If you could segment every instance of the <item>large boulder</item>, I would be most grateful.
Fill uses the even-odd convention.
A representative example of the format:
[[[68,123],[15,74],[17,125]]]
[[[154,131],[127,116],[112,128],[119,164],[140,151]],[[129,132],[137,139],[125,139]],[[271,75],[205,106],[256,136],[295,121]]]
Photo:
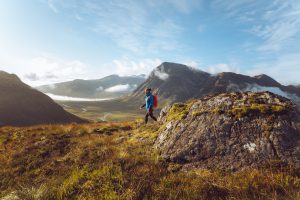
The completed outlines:
[[[292,164],[300,165],[300,115],[295,104],[285,98],[269,92],[260,92],[256,93],[252,92],[226,93],[208,96],[200,99],[190,101],[186,103],[177,103],[162,109],[159,120],[164,124],[160,130],[157,140],[155,142],[155,147],[159,148],[163,157],[168,160],[174,162],[191,165],[195,167],[215,168],[229,170],[236,170],[248,167],[258,167],[269,161],[274,160]]]

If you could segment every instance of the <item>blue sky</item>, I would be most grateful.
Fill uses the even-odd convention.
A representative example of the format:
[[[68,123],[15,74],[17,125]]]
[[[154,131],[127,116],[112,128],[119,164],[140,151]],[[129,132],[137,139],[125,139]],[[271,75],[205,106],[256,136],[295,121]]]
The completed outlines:
[[[0,0],[0,69],[19,75],[27,83],[34,86],[42,84],[71,80],[77,78],[90,79],[99,78],[113,73],[123,75],[147,73],[164,61],[183,63],[211,73],[216,73],[224,71],[231,71],[248,75],[267,74],[284,84],[300,84],[300,5],[299,0],[190,0],[83,0]]]

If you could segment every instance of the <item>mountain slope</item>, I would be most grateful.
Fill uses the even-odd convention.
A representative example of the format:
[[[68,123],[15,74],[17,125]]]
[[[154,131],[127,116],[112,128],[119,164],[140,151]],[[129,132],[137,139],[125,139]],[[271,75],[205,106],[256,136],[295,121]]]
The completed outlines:
[[[25,84],[15,75],[0,71],[0,121],[1,125],[23,126],[39,124],[45,124],[68,123],[76,122],[80,123],[85,121],[67,112],[46,95],[36,90]]]
[[[132,91],[146,79],[143,75],[137,76],[126,76],[122,77],[117,75],[111,75],[101,79],[93,80],[85,80],[77,79],[72,81],[54,84],[52,85],[43,85],[36,88],[44,93],[49,93],[57,95],[74,97],[87,98],[112,98],[117,97],[128,94]]]
[[[213,75],[181,64],[164,62],[153,71],[144,83],[143,83],[135,90],[133,92],[128,101],[143,101],[144,92],[143,92],[146,87],[150,87],[154,89],[154,93],[158,95],[162,103],[167,101],[176,102],[180,101],[182,102],[192,98],[198,98],[206,95],[234,91],[270,91],[294,100],[295,102],[300,104],[300,88],[295,86],[286,86],[282,85],[270,77],[264,74],[252,77],[240,74],[225,72]]]

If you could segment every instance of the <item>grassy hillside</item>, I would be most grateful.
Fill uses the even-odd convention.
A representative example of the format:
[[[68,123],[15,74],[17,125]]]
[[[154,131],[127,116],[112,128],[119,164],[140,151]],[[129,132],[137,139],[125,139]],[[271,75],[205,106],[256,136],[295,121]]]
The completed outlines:
[[[275,161],[260,169],[252,169],[236,172],[213,171],[202,169],[189,169],[188,167],[163,161],[158,152],[152,148],[153,142],[157,136],[159,124],[140,125],[140,121],[117,123],[101,123],[78,125],[72,124],[68,125],[46,126],[48,125],[23,128],[4,127],[0,129],[0,196],[4,199],[49,199],[188,199],[300,199],[300,170],[292,166],[285,166]]]

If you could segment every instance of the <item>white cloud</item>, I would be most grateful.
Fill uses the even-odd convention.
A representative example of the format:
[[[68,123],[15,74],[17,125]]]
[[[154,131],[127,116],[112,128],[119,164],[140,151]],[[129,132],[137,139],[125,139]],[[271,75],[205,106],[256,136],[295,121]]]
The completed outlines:
[[[147,75],[156,67],[162,63],[159,59],[143,59],[139,61],[135,61],[127,59],[123,59],[119,60],[114,60],[113,63],[116,67],[116,73],[119,75],[132,75],[147,74]]]
[[[101,86],[100,86],[95,90],[98,92],[100,92],[104,90],[105,89]]]
[[[53,12],[58,13],[59,12],[57,8],[54,3],[54,0],[48,0],[47,2],[49,7]]]
[[[41,55],[30,59],[26,59],[18,61],[19,65],[24,67],[23,73],[19,71],[20,78],[30,85],[35,86],[43,84],[49,84],[57,82],[67,81],[88,76],[88,65],[78,60],[68,60],[49,55]]]
[[[240,73],[240,72],[239,68],[226,64],[218,64],[210,66],[207,69],[208,72],[212,74],[214,74],[224,72],[229,72]]]
[[[245,72],[250,75],[266,74],[274,78],[278,81],[283,84],[299,84],[300,64],[300,55],[299,53],[297,54],[289,54],[278,57],[278,59],[270,62],[260,63],[256,64],[254,68]]]
[[[291,1],[285,1],[284,3],[276,1],[272,4],[268,10],[262,17],[264,24],[260,24],[253,27],[251,31],[258,36],[266,41],[257,49],[263,51],[276,51],[280,50],[285,46],[291,43],[291,41],[295,39],[300,32],[300,6],[299,1],[289,0]]]
[[[177,21],[169,17],[161,17],[157,18],[157,14],[160,14],[161,10],[171,6],[182,12],[189,12],[190,10],[195,8],[199,1],[197,0],[174,0],[160,3],[159,1],[154,0],[151,2],[125,0],[121,1],[117,0],[105,1],[99,1],[88,0],[84,1],[72,1],[72,3],[62,2],[56,3],[65,9],[70,10],[73,15],[76,19],[81,21],[83,19],[82,15],[94,19],[87,22],[87,28],[101,35],[109,38],[117,44],[118,46],[136,53],[154,53],[160,50],[168,51],[181,49],[182,44],[177,41],[183,31],[183,29]]]
[[[295,46],[295,41],[299,42],[300,24],[300,7],[299,0],[288,0],[284,1],[280,0],[275,0],[270,2],[266,1],[240,0],[214,0],[212,4],[214,8],[220,10],[225,11],[227,17],[231,18],[237,23],[241,22],[249,27],[247,30],[250,33],[258,37],[262,41],[257,44],[256,50],[261,51],[277,51],[282,50],[287,47]],[[292,48],[288,48],[289,51]]]
[[[94,99],[82,98],[73,97],[65,96],[56,95],[49,93],[47,93],[45,94],[54,100],[61,101],[78,101],[76,102],[81,101],[102,101],[109,100],[112,98],[108,99],[110,98],[104,99],[96,99],[98,98]]]
[[[197,9],[201,7],[202,5],[202,0],[167,0],[167,2],[174,6],[179,12],[186,14],[188,14]]]
[[[291,0],[283,2],[278,0],[273,3],[268,11],[263,16],[267,23],[271,23],[264,26],[258,31],[258,35],[265,39],[266,39],[266,43],[260,48],[263,50],[267,50],[271,49],[278,50],[287,43],[291,42],[300,32],[300,5],[298,0]]]
[[[184,62],[182,63],[190,67],[197,69],[199,68],[199,63],[196,61],[191,60],[191,61]]]
[[[54,84],[49,84],[48,87],[53,90],[54,89],[56,88],[56,85]]]
[[[107,92],[122,92],[129,91],[131,88],[129,84],[124,84],[126,85],[116,85],[112,87],[110,87],[104,90]]]
[[[287,92],[282,91],[280,88],[276,87],[266,87],[255,84],[250,84],[242,91],[248,91],[259,92],[268,91],[273,93],[284,97],[292,100],[299,105],[300,105],[300,99],[296,94],[292,94]]]
[[[160,79],[164,81],[165,81],[169,78],[169,74],[165,73],[167,72],[160,71],[156,69],[155,71],[154,69],[154,75],[158,77]]]
[[[29,80],[32,81],[36,81],[40,79],[37,75],[38,74],[32,73],[28,73],[30,74],[25,74],[24,77]]]
[[[80,21],[84,21],[84,19],[77,13],[74,14],[74,15],[77,20]]]
[[[150,0],[146,2],[154,9],[164,8],[166,8],[170,9],[175,8],[176,11],[182,14],[189,14],[194,11],[202,8],[203,0],[163,0],[165,1],[157,0]]]

